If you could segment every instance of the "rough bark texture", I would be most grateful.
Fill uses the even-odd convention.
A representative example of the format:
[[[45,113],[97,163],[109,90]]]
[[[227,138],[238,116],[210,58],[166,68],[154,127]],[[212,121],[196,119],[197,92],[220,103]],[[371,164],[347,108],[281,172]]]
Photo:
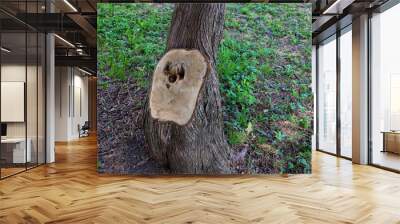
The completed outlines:
[[[192,118],[188,123],[182,126],[172,122],[163,122],[152,118],[148,105],[146,107],[145,116],[145,134],[151,155],[162,164],[168,167],[173,173],[200,174],[213,174],[230,173],[229,162],[230,150],[225,137],[223,129],[223,120],[221,104],[221,98],[219,90],[219,83],[215,68],[217,49],[223,34],[224,13],[225,9],[224,4],[177,4],[174,11],[167,44],[167,50],[183,48],[188,49],[197,49],[209,60],[210,67],[200,91]]]

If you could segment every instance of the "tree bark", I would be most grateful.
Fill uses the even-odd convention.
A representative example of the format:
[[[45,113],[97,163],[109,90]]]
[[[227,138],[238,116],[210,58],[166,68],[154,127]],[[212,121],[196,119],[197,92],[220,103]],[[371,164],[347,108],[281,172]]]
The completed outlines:
[[[223,35],[223,31],[225,4],[207,4],[176,4],[172,19],[167,45],[167,51],[174,49],[196,49],[202,53],[209,63],[208,71],[204,79],[203,85],[199,92],[196,105],[191,119],[185,125],[179,125],[170,121],[162,121],[152,118],[148,104],[145,109],[145,117],[144,124],[146,140],[149,147],[150,153],[157,161],[166,166],[174,173],[193,174],[213,174],[230,173],[230,166],[229,162],[230,150],[224,134],[221,100],[219,89],[219,83],[215,67],[218,47]]]

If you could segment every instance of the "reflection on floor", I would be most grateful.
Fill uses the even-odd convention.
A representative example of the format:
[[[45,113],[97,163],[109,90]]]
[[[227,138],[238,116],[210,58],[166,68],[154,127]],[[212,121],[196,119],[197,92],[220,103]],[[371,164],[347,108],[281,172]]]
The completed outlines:
[[[0,223],[234,223],[386,223],[399,223],[400,217],[400,191],[400,175],[395,173],[373,167],[353,164],[349,161],[319,152],[313,152],[312,175],[291,175],[287,176],[273,175],[208,177],[204,176],[148,176],[99,175],[96,170],[97,150],[97,141],[93,136],[73,142],[56,145],[56,163],[45,165],[0,181]]]
[[[2,164],[3,167],[2,167],[0,171],[1,173],[1,178],[5,178],[5,177],[13,175],[26,170],[27,169],[29,169],[33,167],[35,167],[38,165],[35,163],[27,163],[25,167],[25,164]]]
[[[348,147],[342,147],[341,150],[341,155],[348,158],[352,158],[352,149]]]
[[[398,154],[393,153],[389,152],[383,152],[376,150],[373,155],[373,164],[374,164],[386,167],[400,171],[400,155]]]
[[[24,168],[1,168],[1,177],[3,178],[17,173],[25,170],[25,166]]]

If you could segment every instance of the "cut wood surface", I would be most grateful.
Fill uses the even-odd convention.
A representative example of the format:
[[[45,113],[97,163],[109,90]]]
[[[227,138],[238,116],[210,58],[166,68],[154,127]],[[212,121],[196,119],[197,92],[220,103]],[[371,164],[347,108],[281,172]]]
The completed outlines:
[[[196,105],[198,95],[207,72],[207,61],[198,50],[173,49],[166,53],[159,62],[153,75],[153,80],[150,95],[150,109],[152,117],[161,121],[171,121],[184,126],[191,118]]]

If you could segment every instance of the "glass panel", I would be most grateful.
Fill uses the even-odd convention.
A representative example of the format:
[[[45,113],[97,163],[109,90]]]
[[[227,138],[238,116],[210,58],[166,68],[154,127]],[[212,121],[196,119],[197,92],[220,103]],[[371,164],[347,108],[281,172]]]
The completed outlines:
[[[1,65],[1,119],[2,129],[1,152],[1,169],[2,177],[8,176],[25,170],[26,161],[30,161],[31,156],[30,155],[31,152],[26,150],[27,145],[26,140],[25,99],[26,87],[26,32],[21,33],[2,33],[1,38],[1,43],[3,48],[7,49],[6,51],[1,50],[2,58]]]
[[[380,14],[375,15],[372,19],[372,57],[371,98],[372,144],[372,163],[393,169],[400,170],[400,112],[399,108],[400,84],[400,64],[398,60],[398,55],[400,51],[400,46],[398,41],[400,38],[400,32],[396,28],[400,19],[400,5],[397,5],[392,8]]]
[[[326,43],[319,46],[318,51],[318,119],[318,123],[319,127],[318,132],[318,146],[320,150],[326,151],[332,153],[336,153],[336,41],[336,37],[332,37],[332,40]]]
[[[347,157],[352,158],[352,34],[351,30],[341,35],[340,40],[340,70],[341,68],[340,77],[340,109],[341,131],[341,155]]]
[[[45,162],[45,71],[44,67],[45,63],[45,35],[34,30],[29,29],[24,23],[14,19],[5,14],[0,11],[1,48],[1,58],[0,62],[1,68],[1,108],[2,140],[0,146],[0,178],[8,176]],[[43,13],[45,9],[45,0],[36,1],[0,1],[0,7],[6,8],[15,14],[28,13]]]
[[[316,54],[317,56],[316,49],[317,49],[315,45],[313,45],[312,48],[312,82],[313,100],[314,105],[317,105],[316,102],[317,97],[316,96],[316,77],[317,73],[316,69],[317,67],[316,65],[317,61]],[[313,116],[314,114],[313,121],[313,129],[312,146],[312,150],[316,150],[316,128],[316,124],[317,118],[316,120],[317,114],[317,110],[316,106],[314,106],[313,109]]]
[[[27,92],[26,96],[27,96],[26,102],[27,106],[26,108],[27,112],[27,142],[28,146],[27,149],[31,151],[30,156],[31,156],[30,160],[27,164],[28,169],[29,168],[37,166],[38,154],[38,141],[37,137],[38,127],[38,110],[37,106],[38,102],[38,61],[38,35],[36,31],[27,29],[27,34]],[[27,2],[26,13],[37,13],[39,10],[39,6],[37,1],[33,1],[31,2]],[[31,20],[35,20],[36,16]]]
[[[45,56],[46,58],[45,49],[45,35],[40,33],[39,36],[38,55],[39,59],[38,68],[38,163],[41,164],[45,163],[45,68]]]
[[[29,32],[27,34],[28,42],[27,40],[28,45],[27,47],[28,51],[27,60],[28,58],[27,69],[27,97],[26,101],[27,105],[27,138],[28,148],[31,152],[30,155],[31,157],[27,164],[28,168],[36,166],[37,164],[38,153],[37,152],[38,148],[37,137],[38,127],[38,123],[37,115],[38,117],[37,98],[38,98],[37,93],[37,82],[38,70],[37,66],[38,62],[38,48],[37,50],[38,42],[38,37],[36,32]]]

